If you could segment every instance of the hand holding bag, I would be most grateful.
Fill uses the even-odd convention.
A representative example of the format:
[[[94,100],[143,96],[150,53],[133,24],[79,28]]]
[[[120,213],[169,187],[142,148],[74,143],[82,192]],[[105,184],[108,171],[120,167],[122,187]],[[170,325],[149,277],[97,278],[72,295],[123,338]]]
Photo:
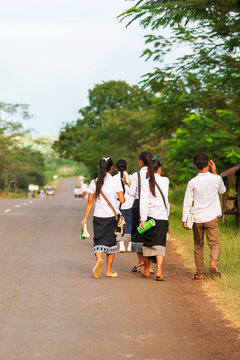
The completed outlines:
[[[192,229],[194,221],[194,215],[195,214],[191,213],[191,209],[187,219],[187,227],[188,229]]]

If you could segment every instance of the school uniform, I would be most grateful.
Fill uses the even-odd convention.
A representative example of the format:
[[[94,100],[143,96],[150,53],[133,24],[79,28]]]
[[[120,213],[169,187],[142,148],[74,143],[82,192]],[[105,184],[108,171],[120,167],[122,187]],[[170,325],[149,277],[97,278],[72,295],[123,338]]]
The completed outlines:
[[[96,198],[93,219],[93,226],[94,234],[93,243],[94,241],[93,247],[94,253],[99,252],[103,252],[107,254],[112,254],[118,251],[116,243],[116,236],[114,232],[115,231],[117,222],[113,211],[104,199],[100,194],[98,198]],[[119,183],[113,180],[113,177],[107,172],[101,190],[111,203],[117,214],[119,214],[119,207],[117,199],[117,192],[122,192],[122,187],[120,181]],[[96,185],[94,180],[92,180],[88,188],[88,193],[95,194],[96,189]]]
[[[137,172],[133,173],[131,181],[131,185],[129,190],[130,194],[134,195],[135,199],[132,208],[132,221],[131,240],[131,249],[133,252],[142,253],[143,251],[143,242],[141,234],[138,233],[137,228],[139,225],[140,216],[139,211],[139,204],[141,201],[141,191],[142,185],[143,183],[146,179],[148,168],[146,165],[139,170],[141,186],[140,187],[140,193],[139,195],[138,188],[138,174]]]
[[[164,203],[163,198],[157,186],[155,184],[155,191],[156,197],[152,195],[149,185],[149,179],[145,180],[142,186],[141,192],[140,213],[140,221],[146,221],[152,219],[155,221],[156,225],[142,234],[143,244],[143,256],[152,258],[158,255],[166,256],[165,255],[166,238],[167,234],[169,225],[168,218],[170,211],[170,206],[168,202],[168,198],[169,180],[167,177],[163,177],[158,174],[154,174],[156,182],[162,191],[166,204],[166,208]]]
[[[210,248],[210,262],[213,262],[217,267],[219,262],[221,245],[220,244],[218,224],[218,218],[222,214],[219,194],[223,194],[226,190],[226,189],[221,176],[208,172],[204,173],[200,173],[188,182],[187,188],[185,194],[183,206],[183,212],[182,221],[186,223],[190,210],[194,215],[193,233],[194,235],[194,256],[197,269],[197,275],[203,275],[204,271],[204,234],[206,231],[207,238],[207,242]]]
[[[134,200],[134,197],[130,191],[128,185],[125,185],[124,189],[125,189],[124,195],[125,201],[122,205],[121,203],[120,211],[121,213],[124,217],[126,224],[125,234],[128,235],[132,234],[131,233],[132,227],[132,208]],[[120,183],[122,187],[121,178],[121,173],[119,172],[114,176],[113,177],[114,181],[119,182],[121,182]],[[123,192],[123,187],[122,190]],[[120,207],[120,202],[119,205]]]

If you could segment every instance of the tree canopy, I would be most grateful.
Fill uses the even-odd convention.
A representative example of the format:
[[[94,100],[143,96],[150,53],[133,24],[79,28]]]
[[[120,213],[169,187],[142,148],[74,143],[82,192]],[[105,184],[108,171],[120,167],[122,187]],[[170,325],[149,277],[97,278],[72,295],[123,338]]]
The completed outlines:
[[[239,55],[240,33],[240,1],[194,1],[190,0],[178,1],[147,1],[141,0],[119,17],[128,21],[127,26],[137,20],[142,27],[151,29],[152,33],[146,36],[146,48],[142,55],[155,61],[157,65],[152,72],[144,76],[144,85],[156,94],[154,101],[155,107],[155,128],[160,130],[163,137],[168,140],[166,149],[169,164],[173,168],[178,168],[183,174],[174,174],[176,182],[179,178],[182,182],[192,176],[192,171],[187,172],[184,163],[189,163],[194,153],[201,150],[206,152],[218,162],[220,171],[239,161],[240,157],[239,139],[240,111],[240,59]],[[185,54],[179,58],[173,57],[169,62],[169,54],[173,54],[177,46],[184,46]],[[162,29],[168,28],[168,35],[163,36]]]
[[[12,186],[16,192],[19,187],[26,189],[29,183],[35,183],[39,185],[44,185],[44,175],[45,165],[43,155],[38,151],[33,150],[30,146],[25,146],[22,140],[27,131],[23,127],[21,120],[29,118],[30,116],[28,109],[28,105],[22,104],[8,104],[1,102],[0,105],[0,188],[10,189]]]
[[[64,127],[54,147],[61,156],[84,162],[88,167],[92,176],[96,175],[98,159],[106,154],[115,158],[124,157],[129,161],[130,169],[134,171],[138,152],[144,149],[149,150],[163,159],[164,173],[169,175],[174,183],[185,182],[194,175],[192,160],[195,153],[201,151],[207,152],[216,163],[220,172],[240,161],[240,137],[239,133],[240,117],[240,58],[239,54],[240,34],[240,2],[235,0],[216,1],[196,0],[141,0],[135,1],[129,0],[135,4],[119,16],[129,27],[134,21],[150,31],[146,38],[146,48],[142,55],[146,60],[153,59],[156,65],[150,73],[144,75],[140,86],[131,86],[122,81],[110,81],[97,84],[89,93],[89,105],[79,110],[80,118]],[[176,56],[178,47],[184,50],[184,55]]]
[[[132,86],[123,81],[111,81],[98,84],[93,89],[89,91],[89,106],[79,110],[81,117],[75,122],[66,125],[60,132],[59,140],[54,143],[54,148],[62,157],[84,162],[87,166],[91,175],[96,177],[99,159],[105,155],[111,156],[116,160],[123,157],[128,160],[130,169],[133,169],[136,162],[136,157],[143,138],[149,134],[148,123],[152,121],[152,112],[151,114],[153,94],[148,91],[143,89],[136,85]]]

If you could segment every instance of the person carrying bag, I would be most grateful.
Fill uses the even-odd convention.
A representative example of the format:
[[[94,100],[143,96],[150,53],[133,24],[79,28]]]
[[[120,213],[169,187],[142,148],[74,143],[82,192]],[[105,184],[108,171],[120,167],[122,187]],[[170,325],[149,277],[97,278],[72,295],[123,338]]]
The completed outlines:
[[[88,189],[88,200],[83,221],[82,222],[82,228],[87,221],[93,204],[93,200],[95,199],[95,206],[93,218],[93,228],[94,232],[93,245],[93,250],[96,257],[96,263],[93,269],[93,276],[98,279],[101,275],[103,264],[103,253],[106,253],[107,263],[105,276],[110,277],[117,277],[117,273],[111,269],[115,254],[118,251],[116,241],[116,226],[118,222],[118,218],[117,214],[119,214],[117,197],[122,204],[125,200],[120,182],[116,183],[111,175],[113,168],[113,160],[109,157],[102,157],[99,162],[99,168],[97,180],[92,180]],[[116,213],[116,215],[105,200],[103,195],[105,195],[108,199]]]

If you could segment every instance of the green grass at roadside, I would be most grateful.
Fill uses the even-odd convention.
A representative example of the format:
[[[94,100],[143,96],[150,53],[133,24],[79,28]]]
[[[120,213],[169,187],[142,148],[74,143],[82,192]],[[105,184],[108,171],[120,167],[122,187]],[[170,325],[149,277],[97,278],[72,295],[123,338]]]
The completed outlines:
[[[0,195],[0,199],[4,199],[19,198],[27,198],[28,196],[28,192],[23,190],[18,190],[18,192],[17,193],[11,192],[6,192],[2,191]]]
[[[223,307],[228,314],[232,321],[240,325],[240,241],[240,230],[236,225],[235,216],[227,216],[225,224],[222,224],[222,219],[219,220],[219,224],[221,247],[220,270],[222,275],[220,279],[211,279],[209,272],[209,249],[205,241],[204,253],[206,276],[206,280],[210,286],[217,294],[218,301],[221,307]],[[170,225],[170,230],[178,251],[181,255],[187,267],[194,273],[196,269],[195,266],[193,254],[193,235],[192,230],[188,231],[183,229],[181,221],[182,213],[182,207],[185,188],[182,187],[171,193],[170,192],[169,199],[171,204]]]

